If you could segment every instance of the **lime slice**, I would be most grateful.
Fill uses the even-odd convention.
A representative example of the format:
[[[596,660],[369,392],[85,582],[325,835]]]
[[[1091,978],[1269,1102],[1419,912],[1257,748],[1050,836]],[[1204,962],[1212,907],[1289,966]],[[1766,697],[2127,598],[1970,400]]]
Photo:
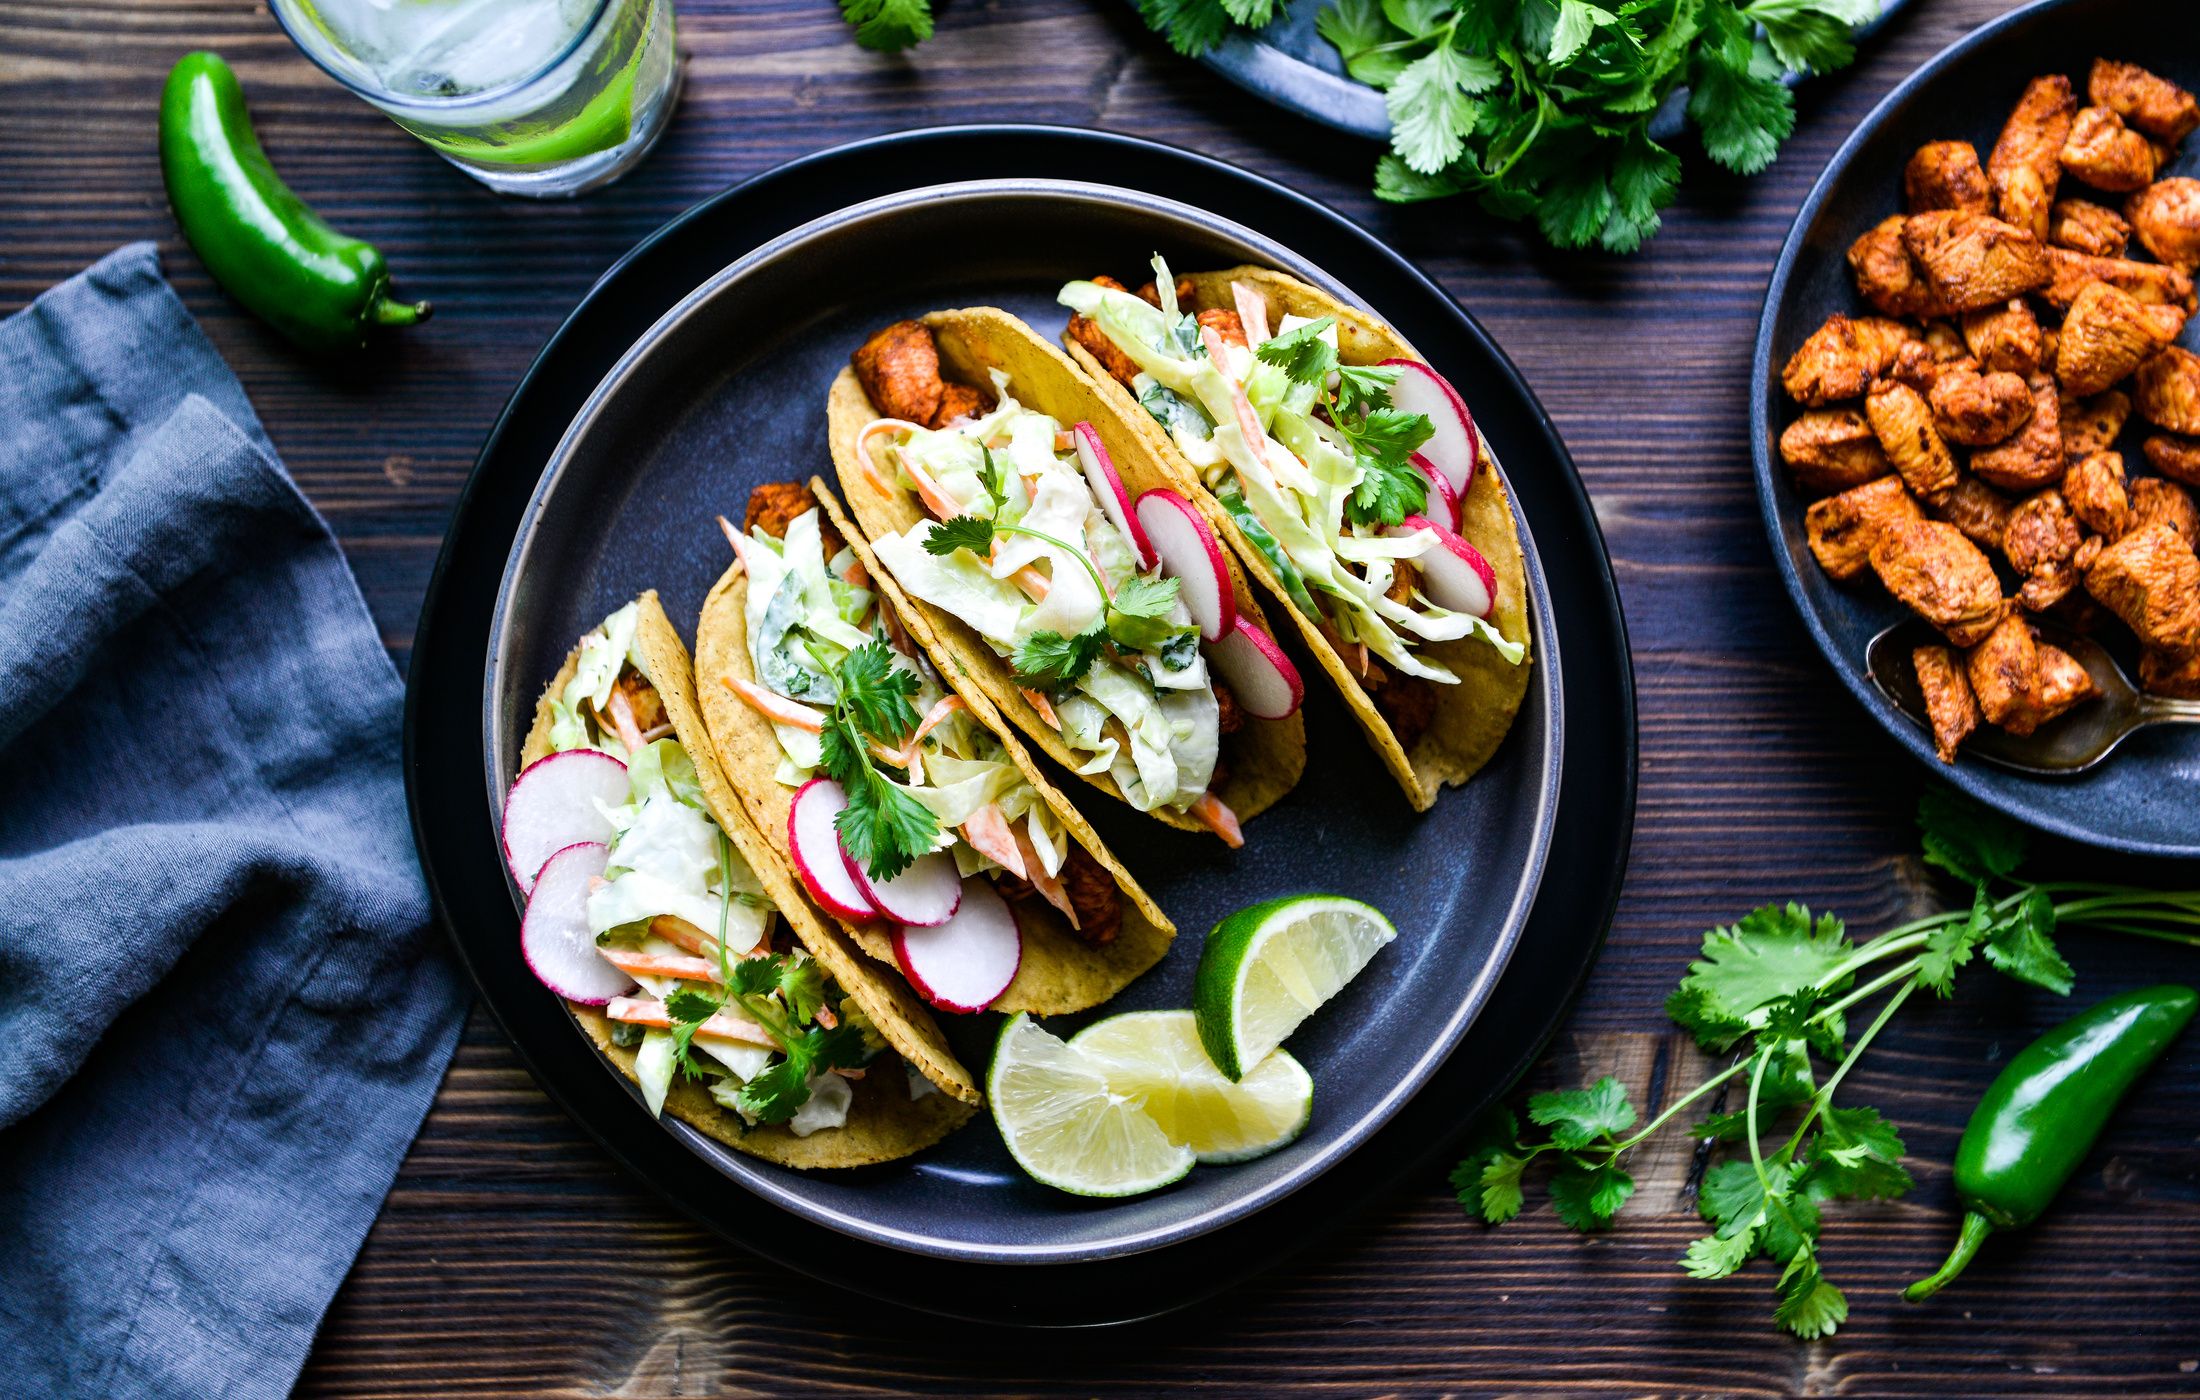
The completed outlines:
[[[1003,1027],[988,1074],[986,1091],[998,1129],[1013,1158],[1032,1178],[1066,1192],[1090,1196],[1126,1196],[1153,1190],[1182,1178],[1196,1162],[1192,1149],[1172,1143],[1135,1099],[1113,1092],[1097,1065],[1019,1012]]]
[[[1295,1058],[1280,1049],[1265,1058],[1239,1082],[1232,1082],[1217,1071],[1199,1041],[1193,1015],[1187,1010],[1123,1013],[1094,1024],[1075,1036],[1068,1045],[1101,1072],[1111,1092],[1138,1102],[1171,1141],[1191,1147],[1202,1164],[1240,1162],[1269,1153],[1295,1139],[1311,1118],[1313,1079]]]
[[[1225,918],[1209,933],[1195,978],[1193,1004],[1200,1038],[1216,1067],[1231,1080],[1239,1080],[1364,968],[1377,950],[1395,938],[1396,929],[1380,911],[1362,902],[1337,895],[1287,896],[1245,908]]]

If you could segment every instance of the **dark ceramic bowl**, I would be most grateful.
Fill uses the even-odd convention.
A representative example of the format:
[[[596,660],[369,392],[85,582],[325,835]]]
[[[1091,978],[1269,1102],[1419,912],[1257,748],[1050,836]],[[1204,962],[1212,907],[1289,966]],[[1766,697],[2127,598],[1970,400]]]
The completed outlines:
[[[1865,646],[1874,634],[1909,614],[1871,579],[1838,585],[1824,574],[1807,548],[1802,499],[1778,458],[1777,435],[1800,411],[1779,387],[1778,372],[1800,343],[1832,313],[1864,311],[1844,258],[1851,241],[1901,206],[1901,171],[1916,147],[1935,139],[1969,139],[1984,159],[2024,84],[2041,73],[2067,73],[2082,93],[2086,70],[2096,55],[2141,63],[2189,88],[2200,89],[2200,6],[2160,4],[2155,0],[2044,0],[1979,29],[1937,56],[1893,91],[1837,152],[1798,215],[1768,288],[1750,386],[1755,467],[1764,520],[1785,585],[1809,630],[1842,682],[1905,750],[1966,793],[2034,826],[2091,845],[2156,856],[2200,857],[2200,727],[2160,726],[2135,735],[2108,761],[2086,775],[2062,779],[2027,776],[1964,756],[1951,768],[1938,763],[1928,731],[1893,705],[1875,686],[1865,666]],[[2200,170],[2200,149],[2189,139],[2167,175]],[[2120,445],[2136,462],[2137,425]]]
[[[664,1126],[736,1184],[822,1225],[865,1240],[946,1259],[1087,1261],[1160,1246],[1214,1230],[1295,1192],[1354,1150],[1420,1088],[1478,1016],[1511,955],[1542,878],[1561,774],[1561,655],[1535,544],[1526,539],[1536,660],[1527,701],[1499,754],[1472,783],[1416,817],[1326,689],[1309,696],[1310,766],[1296,791],[1249,826],[1243,851],[1163,827],[1064,778],[1063,784],[1178,924],[1181,935],[1164,962],[1099,1011],[1049,1022],[1061,1034],[1103,1014],[1187,1005],[1204,930],[1235,907],[1307,888],[1362,896],[1386,910],[1402,936],[1291,1041],[1318,1084],[1313,1122],[1295,1143],[1247,1165],[1197,1169],[1184,1183],[1144,1197],[1101,1203],[1060,1194],[1022,1176],[985,1117],[918,1157],[858,1173],[802,1174],[740,1156],[675,1121]],[[728,555],[713,515],[738,515],[752,485],[826,470],[824,390],[852,348],[877,325],[947,305],[1000,304],[1054,335],[1067,316],[1052,300],[1062,281],[1103,269],[1137,268],[1158,249],[1184,269],[1252,262],[1280,267],[1363,305],[1344,281],[1260,234],[1197,208],[1125,189],[1063,181],[995,180],[912,190],[841,210],[788,233],[727,265],[643,333],[579,410],[535,491],[509,557],[494,623],[483,704],[483,821],[493,823],[538,692],[577,636],[638,590],[655,587],[685,636]],[[1472,404],[1509,377],[1480,356],[1423,346]],[[964,1061],[982,1071],[1001,1017],[942,1017]],[[1537,436],[1492,445],[1514,472],[1559,471]]]

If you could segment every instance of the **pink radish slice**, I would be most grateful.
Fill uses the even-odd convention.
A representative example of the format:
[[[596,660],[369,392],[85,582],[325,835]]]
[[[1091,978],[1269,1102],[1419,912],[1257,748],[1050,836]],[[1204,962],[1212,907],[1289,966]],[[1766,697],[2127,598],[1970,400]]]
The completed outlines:
[[[1078,422],[1072,430],[1072,440],[1093,494],[1112,523],[1132,544],[1140,570],[1151,568],[1156,561],[1154,548],[1133,511],[1131,499],[1098,433],[1089,422]]]
[[[580,842],[553,853],[540,869],[521,924],[521,951],[530,969],[545,986],[568,1001],[599,1006],[635,987],[633,978],[600,957],[587,917],[587,901],[592,883],[604,873],[608,858],[608,846],[600,842]]]
[[[1386,530],[1386,534],[1396,536],[1424,529],[1434,533],[1439,546],[1411,561],[1423,576],[1423,593],[1440,607],[1479,618],[1488,619],[1496,601],[1497,583],[1493,567],[1477,548],[1449,528],[1421,516],[1408,516],[1400,525]]]
[[[943,925],[953,918],[961,902],[963,889],[953,857],[939,850],[921,856],[901,873],[887,880],[876,880],[842,848],[843,867],[880,914],[901,924],[922,927]]]
[[[963,881],[959,908],[947,922],[931,927],[900,926],[892,937],[896,960],[913,987],[934,1007],[956,1013],[975,1013],[987,1009],[1012,983],[1020,965],[1023,944],[1020,929],[1009,907],[986,878],[977,875]]]
[[[847,804],[844,790],[833,780],[818,777],[804,784],[795,794],[788,815],[789,846],[798,875],[809,894],[829,912],[843,919],[866,921],[880,917],[845,861],[834,821]]]
[[[614,806],[624,803],[628,795],[628,777],[625,763],[597,750],[575,749],[548,755],[522,770],[508,793],[501,820],[502,847],[514,879],[523,891],[531,890],[544,863],[557,851],[584,842],[608,843],[615,831],[596,803]]]
[[[1434,434],[1423,447],[1421,454],[1448,477],[1455,499],[1463,501],[1469,493],[1477,467],[1479,437],[1471,413],[1453,387],[1424,362],[1393,357],[1380,363],[1402,370],[1390,393],[1393,405],[1410,413],[1427,415],[1434,426]]]
[[[1462,522],[1462,505],[1448,478],[1421,453],[1413,453],[1408,462],[1428,482],[1430,515],[1447,523],[1450,528],[1457,530]]]
[[[1204,640],[1212,643],[1226,636],[1237,622],[1236,599],[1222,550],[1194,505],[1172,489],[1158,488],[1141,493],[1135,508],[1165,574],[1180,580],[1181,595]]]
[[[1208,649],[1208,657],[1218,675],[1228,684],[1243,708],[1257,719],[1281,720],[1296,712],[1303,699],[1304,685],[1294,665],[1270,636],[1244,616],[1237,616],[1232,632]]]

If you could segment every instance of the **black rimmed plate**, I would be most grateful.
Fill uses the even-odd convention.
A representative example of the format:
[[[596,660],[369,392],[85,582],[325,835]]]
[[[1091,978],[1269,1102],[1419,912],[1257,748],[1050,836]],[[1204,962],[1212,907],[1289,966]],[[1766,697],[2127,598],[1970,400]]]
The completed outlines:
[[[1607,564],[1570,466],[1539,410],[1484,336],[1424,279],[1338,218],[1269,184],[1149,143],[1041,128],[935,131],[863,144],[799,163],[693,210],[612,271],[545,351],[485,450],[439,567],[413,663],[408,765],[424,865],[483,993],[547,1088],[651,1185],[729,1236],[784,1262],[884,1297],[967,1317],[1042,1323],[1109,1321],[1177,1307],[1271,1262],[1305,1234],[1414,1164],[1524,1069],[1585,972],[1615,897],[1633,805],[1632,692]],[[491,661],[491,605],[533,489],[573,411],[656,318],[747,250],[864,195],[900,191],[913,168],[1017,178],[1073,170],[1222,208],[1263,233],[1217,231],[1218,220],[1168,225],[1194,252],[1259,251],[1310,272],[1327,268],[1460,380],[1507,464],[1549,573],[1542,628],[1573,704],[1545,685],[1492,773],[1415,823],[1326,696],[1309,719],[1323,739],[1296,806],[1256,822],[1249,850],[1234,858],[1083,802],[1186,927],[1179,953],[1110,1009],[1182,1003],[1200,931],[1246,891],[1328,886],[1367,892],[1396,913],[1406,901],[1343,858],[1310,879],[1306,855],[1372,839],[1381,870],[1451,894],[1446,923],[1411,923],[1392,961],[1306,1037],[1322,1097],[1304,1156],[1211,1173],[1155,1196],[1097,1207],[1036,1188],[1013,1173],[982,1123],[913,1163],[828,1178],[772,1172],[760,1195],[728,1186],[755,1164],[700,1150],[657,1128],[513,957],[517,925],[494,853],[482,780],[491,760],[474,694]],[[983,266],[913,282],[908,268],[953,266],[956,239],[843,287],[811,281],[739,293],[800,301],[771,323],[636,374],[687,335],[704,335],[723,289],[708,292],[611,381],[623,387],[590,412],[528,533],[529,566],[565,582],[513,615],[556,611],[526,638],[506,636],[512,693],[530,692],[544,661],[635,587],[655,582],[684,626],[721,561],[706,535],[708,513],[787,464],[746,463],[759,420],[712,390],[787,374],[787,395],[764,419],[815,420],[824,371],[876,320],[948,301],[956,282],[1038,315],[1061,274],[1143,257],[1161,201],[1117,196],[1115,226],[1084,204],[1039,247],[990,243]],[[1429,1053],[1456,1008],[1486,997],[1492,964],[1518,917],[1534,862],[1517,858],[1546,810],[1570,874],[1527,915],[1529,949],[1451,1058]],[[1467,958],[1478,971],[1434,1016],[1409,1015],[1396,986]],[[580,488],[590,432],[614,433],[630,433],[632,483]],[[1429,1083],[1347,1157],[1339,1129],[1399,1098],[1426,1058]],[[1069,1256],[1037,1291],[987,1262]],[[1465,796],[1510,783],[1502,820],[1479,822]],[[1580,707],[1584,728],[1555,774],[1557,713]],[[566,509],[606,511],[594,532],[553,528]],[[651,497],[692,491],[647,529]],[[1432,850],[1424,833],[1442,820],[1460,840]],[[812,367],[791,347],[831,340]],[[888,201],[901,215],[953,200]],[[1029,206],[1064,208],[1059,188]]]
[[[1755,470],[1764,519],[1785,584],[1809,630],[1841,680],[1903,748],[1966,793],[2036,827],[2085,843],[2144,855],[2200,857],[2200,728],[2163,725],[2138,733],[2098,769],[2068,779],[2028,776],[1961,755],[1952,769],[1938,763],[1928,731],[1897,708],[1872,681],[1864,660],[1870,637],[1909,614],[1869,579],[1842,586],[1828,579],[1809,552],[1803,522],[1804,502],[1778,460],[1777,434],[1799,412],[1778,386],[1778,372],[1797,346],[1832,313],[1868,311],[1855,291],[1845,259],[1850,242],[1900,206],[1902,169],[1915,148],[1933,139],[1970,139],[1984,158],[2026,81],[2045,72],[2069,74],[2082,93],[2086,69],[2095,55],[2137,61],[2190,88],[2200,88],[2200,7],[2162,5],[2143,0],[2044,0],[1975,31],[1934,58],[1887,96],[1836,154],[1800,211],[1772,277],[1758,334],[1750,389]],[[2195,174],[2200,158],[2189,140],[2168,174]],[[2142,427],[2135,420],[2120,446],[2135,464]],[[2120,654],[2131,674],[2132,654]]]

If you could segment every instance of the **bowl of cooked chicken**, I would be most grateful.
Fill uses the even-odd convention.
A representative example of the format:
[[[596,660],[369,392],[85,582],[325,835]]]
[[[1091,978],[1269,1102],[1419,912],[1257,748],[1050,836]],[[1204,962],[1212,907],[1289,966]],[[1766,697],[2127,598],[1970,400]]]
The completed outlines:
[[[2134,704],[2153,721],[2200,716],[2177,701],[2200,699],[2200,360],[2194,277],[2200,246],[2200,7],[2071,0],[2031,6],[1967,37],[1896,89],[1835,157],[1798,219],[1770,288],[1757,350],[1754,419],[1759,484],[1776,553],[1805,621],[1844,680],[1900,742],[1965,788],[2038,824],[2102,844],[2180,856],[2200,853],[2200,726],[2164,723],[2065,775],[2027,757],[2052,751],[2061,726],[2100,730],[2101,707]]]

